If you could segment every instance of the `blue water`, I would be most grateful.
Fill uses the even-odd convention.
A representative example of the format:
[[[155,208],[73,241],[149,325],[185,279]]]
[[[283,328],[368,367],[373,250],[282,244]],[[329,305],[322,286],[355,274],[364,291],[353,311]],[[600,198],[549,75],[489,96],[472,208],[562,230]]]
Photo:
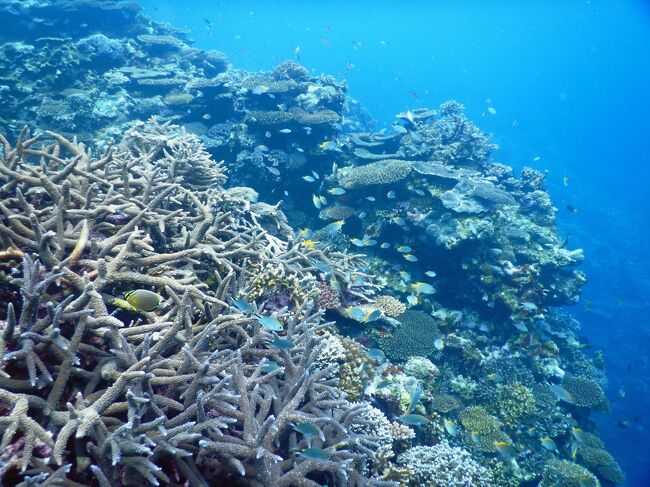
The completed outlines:
[[[604,350],[610,381],[609,394],[614,413],[598,418],[603,439],[628,475],[628,485],[650,485],[649,393],[650,363],[650,231],[650,55],[650,7],[641,1],[509,2],[358,1],[298,2],[215,1],[211,2],[151,0],[141,2],[148,13],[157,20],[188,28],[197,47],[225,51],[235,66],[253,70],[268,70],[284,59],[294,59],[296,47],[300,47],[300,62],[316,73],[330,73],[348,81],[350,94],[364,105],[381,126],[390,123],[395,113],[420,106],[434,107],[450,98],[464,103],[468,115],[502,147],[493,158],[518,168],[528,165],[548,172],[547,182],[558,208],[560,232],[570,237],[571,247],[584,247],[587,258],[582,267],[589,277],[581,303],[572,310],[583,323],[583,332],[596,347]],[[576,215],[566,210],[567,203],[580,210]],[[620,428],[619,421],[631,421],[631,426]]]

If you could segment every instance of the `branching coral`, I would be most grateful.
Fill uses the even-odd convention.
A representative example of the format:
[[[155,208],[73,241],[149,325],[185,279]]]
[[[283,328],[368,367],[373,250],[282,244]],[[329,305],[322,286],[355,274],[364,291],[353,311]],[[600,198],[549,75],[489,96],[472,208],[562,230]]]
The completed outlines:
[[[321,485],[312,478],[357,481],[374,459],[379,440],[371,434],[355,434],[351,427],[361,421],[366,405],[350,405],[336,388],[335,364],[317,366],[317,359],[328,343],[315,332],[323,326],[307,295],[289,312],[286,307],[278,310],[284,329],[281,336],[262,327],[257,319],[227,304],[227,297],[255,286],[254,265],[282,265],[300,280],[308,275],[313,258],[275,235],[282,223],[277,214],[221,188],[223,171],[205,155],[197,140],[172,126],[152,123],[129,132],[122,143],[97,158],[81,144],[54,134],[32,136],[25,130],[14,148],[2,137],[3,157],[0,166],[0,236],[4,249],[23,256],[22,277],[15,280],[0,340],[1,355],[0,400],[9,407],[0,417],[1,444],[20,455],[13,469],[3,472],[3,483],[20,479],[26,469],[54,475],[41,459],[43,448],[49,448],[55,465],[75,464],[55,474],[74,482],[129,485],[168,484],[173,475],[199,487],[207,477],[253,476],[266,485]],[[166,297],[158,310],[145,312],[126,307],[116,295],[139,286],[157,291]],[[294,456],[290,448],[305,449],[309,444],[292,430],[292,423],[313,424],[324,434],[311,445],[329,453],[324,461]],[[339,273],[349,272],[351,259],[336,252],[328,262]]]

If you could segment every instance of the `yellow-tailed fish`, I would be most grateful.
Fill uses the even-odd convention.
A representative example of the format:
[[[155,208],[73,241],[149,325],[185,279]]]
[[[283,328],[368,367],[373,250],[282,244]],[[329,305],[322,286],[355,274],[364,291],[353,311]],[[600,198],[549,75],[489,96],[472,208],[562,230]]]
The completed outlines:
[[[555,452],[559,452],[558,451],[557,445],[553,439],[549,437],[539,439],[543,448],[549,451]]]
[[[481,437],[479,433],[475,431],[472,431],[470,434],[471,440],[477,445],[481,444],[480,443]]]
[[[576,459],[578,448],[578,444],[576,441],[572,441],[570,445],[570,451],[571,457],[574,461]]]
[[[310,249],[315,249],[317,242],[310,239],[306,239],[302,241],[302,244],[306,247]]]
[[[323,196],[320,196],[318,197],[322,206],[326,206],[328,203],[327,199]]]
[[[360,239],[356,238],[351,238],[350,241],[352,244],[358,247],[362,247],[365,246],[364,241]]]
[[[345,220],[342,219],[329,224],[322,229],[322,231],[324,231],[328,233],[336,233],[340,231],[342,227],[345,223]]]
[[[408,295],[406,299],[407,299],[407,301],[411,306],[415,306],[418,302],[418,298],[416,296],[412,295]]]
[[[446,418],[443,421],[446,431],[452,436],[456,436],[457,434],[457,427],[455,423],[451,420]]]
[[[377,241],[373,239],[364,238],[364,240],[363,241],[365,246],[375,246],[377,243]]]
[[[399,274],[400,279],[401,279],[405,282],[410,282],[411,278],[411,274],[405,271],[400,271]]]
[[[308,228],[302,228],[299,233],[300,237],[307,239],[310,239],[313,235],[314,231]]]
[[[434,347],[439,351],[443,350],[445,346],[444,342],[441,338],[437,338],[434,342]]]
[[[571,403],[573,402],[573,398],[571,394],[565,389],[561,386],[556,384],[553,384],[549,385],[550,390],[560,399],[560,400]]]
[[[334,187],[336,188],[332,188],[328,189],[328,193],[329,193],[336,196],[342,195],[346,193],[346,190],[342,188],[338,187]]]
[[[417,262],[418,260],[418,259],[415,255],[411,254],[404,254],[403,256],[405,260],[409,261],[410,262]]]
[[[517,454],[516,450],[508,443],[503,441],[495,441],[494,444],[495,447],[499,453],[503,457],[509,460],[511,460],[515,458]]]
[[[339,292],[343,289],[342,288],[339,282],[333,274],[330,278],[329,283],[331,288],[336,291]]]
[[[149,312],[156,310],[159,306],[163,298],[158,293],[143,289],[137,289],[125,293],[125,299],[135,310]]]
[[[316,181],[314,177],[307,175],[306,175],[302,177],[302,179],[308,182],[312,183]]]
[[[349,317],[357,321],[363,321],[366,315],[365,311],[359,307],[355,306],[356,307],[349,307],[344,310],[348,317]]]
[[[412,250],[412,248],[408,246],[404,245],[402,245],[398,247],[397,246],[396,250],[401,253],[410,253]]]
[[[433,294],[436,292],[435,291],[434,287],[430,284],[422,282],[416,282],[412,284],[411,283],[411,287],[416,294]]]
[[[572,426],[572,435],[575,439],[577,441],[581,443],[582,443],[587,439],[583,430],[574,426],[573,428]]]
[[[379,309],[375,309],[365,314],[363,321],[364,322],[370,322],[378,320],[382,316],[383,312]]]
[[[321,201],[320,196],[314,194],[313,196],[312,194],[312,200],[314,205],[317,209],[321,209],[323,206],[323,205]]]
[[[434,272],[436,271],[426,271],[425,274],[426,275],[429,277],[435,277],[438,275]]]
[[[312,171],[312,176],[313,174],[314,178],[319,179],[320,177],[318,173],[314,171]]]
[[[402,226],[406,224],[406,222],[404,219],[404,218],[397,216],[399,217],[394,217],[390,220],[394,223],[398,225]]]
[[[388,243],[385,242],[380,245],[380,248],[385,249],[387,249],[391,247],[391,245],[392,244]]]

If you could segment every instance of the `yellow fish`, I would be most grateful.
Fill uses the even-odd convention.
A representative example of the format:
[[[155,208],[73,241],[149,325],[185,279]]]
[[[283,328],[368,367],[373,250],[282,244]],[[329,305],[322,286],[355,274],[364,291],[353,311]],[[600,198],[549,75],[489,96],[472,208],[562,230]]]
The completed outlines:
[[[158,293],[143,289],[137,289],[125,293],[125,300],[136,310],[140,311],[151,312],[158,308],[163,298]]]

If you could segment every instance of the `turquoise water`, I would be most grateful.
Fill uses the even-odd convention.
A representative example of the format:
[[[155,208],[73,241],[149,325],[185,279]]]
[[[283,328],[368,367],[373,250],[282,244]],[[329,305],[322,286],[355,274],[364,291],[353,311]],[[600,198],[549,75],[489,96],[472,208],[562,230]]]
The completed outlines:
[[[268,70],[284,59],[294,59],[296,47],[300,47],[300,62],[316,73],[331,73],[348,80],[350,94],[359,100],[382,126],[391,122],[395,113],[410,107],[435,106],[450,98],[465,104],[468,115],[501,146],[493,158],[518,168],[526,165],[548,171],[547,183],[557,205],[560,231],[569,237],[572,247],[584,247],[587,259],[582,267],[588,276],[581,303],[572,309],[583,324],[582,332],[595,346],[604,350],[610,382],[608,396],[613,402],[613,414],[598,417],[603,438],[629,477],[628,485],[647,485],[650,481],[648,426],[650,361],[650,262],[648,258],[650,199],[650,159],[648,143],[650,128],[650,93],[646,87],[650,76],[650,9],[641,1],[519,2],[326,2],[173,2],[159,0],[141,2],[152,18],[188,28],[197,47],[223,50],[235,66],[252,70]],[[579,209],[577,215],[564,209],[567,204]]]

